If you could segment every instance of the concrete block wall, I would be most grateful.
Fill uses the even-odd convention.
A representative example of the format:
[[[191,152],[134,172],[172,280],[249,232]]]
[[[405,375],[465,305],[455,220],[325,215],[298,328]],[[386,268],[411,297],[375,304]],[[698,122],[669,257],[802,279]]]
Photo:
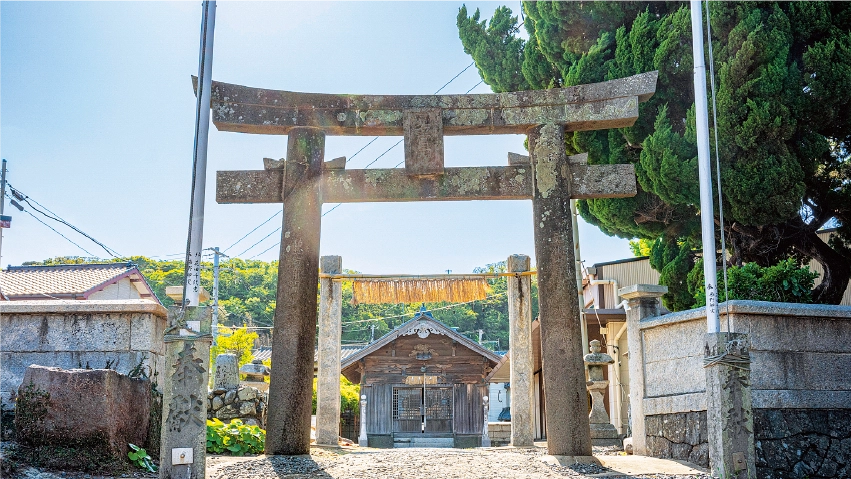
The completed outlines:
[[[851,427],[851,306],[807,305],[750,301],[731,301],[719,305],[722,331],[726,331],[729,317],[730,331],[749,334],[751,363],[751,387],[753,402],[758,476],[762,478],[801,477],[851,477],[851,456],[843,450],[847,435],[834,427],[820,427],[841,418]],[[682,457],[674,452],[677,442],[655,430],[687,431],[704,426],[693,413],[706,411],[703,336],[706,330],[705,309],[697,309],[639,320],[641,350],[629,357],[644,357],[643,405],[648,454],[664,457]],[[786,453],[781,461],[777,450]],[[700,444],[691,444],[693,450]],[[781,423],[784,431],[778,432]]]
[[[509,445],[511,441],[511,422],[488,422],[488,436],[491,441],[491,446],[494,447]]]
[[[156,301],[139,299],[135,300],[44,300],[0,302],[0,400],[5,404],[10,404],[10,398],[20,385],[27,367],[32,364],[67,369],[84,368],[99,369],[108,368],[126,374],[146,357],[145,364],[155,382],[159,382],[155,375],[164,369],[164,351],[163,334],[167,319],[167,310]]]

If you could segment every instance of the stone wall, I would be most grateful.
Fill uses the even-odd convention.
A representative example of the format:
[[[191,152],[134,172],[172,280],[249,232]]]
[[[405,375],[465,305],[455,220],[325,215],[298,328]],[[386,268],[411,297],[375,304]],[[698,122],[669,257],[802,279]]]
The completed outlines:
[[[511,440],[511,422],[488,422],[488,437],[490,438],[492,447],[505,446],[510,444]]]
[[[648,455],[661,458],[670,458],[684,460],[705,467],[709,467],[708,445],[706,415],[705,411],[690,412],[645,416],[646,446]]]
[[[731,301],[719,305],[722,331],[728,328],[727,310],[731,332],[748,333],[750,345],[752,402],[754,414],[757,467],[761,478],[812,477],[851,477],[848,450],[851,446],[851,337],[851,306],[806,305],[749,301]],[[655,317],[643,318],[638,322],[640,350],[633,351],[631,343],[629,358],[643,358],[643,365],[630,366],[630,374],[642,374],[643,391],[630,391],[642,395],[643,417],[633,417],[633,422],[643,421],[644,427],[632,428],[645,433],[647,454],[662,457],[685,458],[687,447],[689,456],[702,457],[699,447],[705,441],[693,442],[695,423],[701,432],[706,430],[706,378],[703,366],[703,337],[706,330],[705,310],[701,308]],[[845,434],[839,433],[833,423],[844,426]]]
[[[210,391],[208,395],[207,414],[208,419],[218,418],[226,423],[233,419],[240,419],[245,424],[258,426],[265,429],[266,425],[266,406],[268,402],[268,394],[250,386],[241,386],[237,389],[231,389],[227,390],[221,389]]]
[[[851,409],[755,409],[754,420],[757,474],[760,479],[778,479],[810,477],[839,478],[851,477]]]
[[[141,362],[154,382],[158,382],[156,374],[164,369],[164,350],[163,335],[167,313],[164,307],[155,301],[140,299],[136,300],[45,300],[0,302],[0,364],[0,401],[5,405],[11,404],[10,398],[20,385],[27,367],[33,364],[66,369],[112,369],[125,375]]]

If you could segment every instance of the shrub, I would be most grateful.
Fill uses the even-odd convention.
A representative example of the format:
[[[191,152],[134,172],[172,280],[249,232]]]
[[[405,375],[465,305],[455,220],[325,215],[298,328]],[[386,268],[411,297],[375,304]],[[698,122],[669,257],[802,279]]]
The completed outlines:
[[[265,440],[265,431],[259,427],[246,425],[239,419],[234,419],[228,425],[215,418],[207,421],[206,447],[208,452],[219,454],[228,453],[238,456],[246,454],[258,454],[264,452]]]
[[[770,267],[762,267],[754,263],[747,263],[741,266],[732,266],[727,268],[729,299],[739,299],[778,302],[799,303],[812,303],[812,292],[814,280],[818,277],[818,273],[810,271],[808,266],[799,267],[794,259],[790,258]],[[694,307],[701,307],[706,305],[705,295],[702,260],[699,260],[689,276],[689,289],[694,292],[696,303]],[[718,275],[718,301],[721,302],[727,299],[724,293],[723,280],[723,273],[719,268]]]

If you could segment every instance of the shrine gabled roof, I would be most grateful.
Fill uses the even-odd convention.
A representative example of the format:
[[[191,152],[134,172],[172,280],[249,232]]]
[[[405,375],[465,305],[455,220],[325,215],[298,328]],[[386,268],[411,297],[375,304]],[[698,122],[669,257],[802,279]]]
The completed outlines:
[[[343,360],[341,367],[345,368],[383,347],[399,337],[416,334],[423,339],[431,334],[440,334],[454,340],[473,351],[496,363],[500,361],[500,356],[494,352],[482,346],[476,342],[459,333],[439,320],[433,318],[429,312],[421,310],[415,317],[389,332],[371,344]]]

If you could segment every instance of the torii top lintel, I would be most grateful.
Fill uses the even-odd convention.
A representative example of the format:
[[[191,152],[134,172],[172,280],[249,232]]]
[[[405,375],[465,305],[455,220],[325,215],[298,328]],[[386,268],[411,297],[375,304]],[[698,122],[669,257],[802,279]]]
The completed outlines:
[[[563,125],[569,131],[606,129],[631,126],[638,117],[638,104],[654,95],[658,73],[654,71],[620,79],[559,89],[487,94],[459,95],[364,95],[304,93],[254,88],[219,82],[212,83],[211,102],[213,122],[218,130],[259,134],[287,134],[293,127],[316,127],[331,135],[403,136],[411,113],[432,112],[442,118],[439,127],[443,135],[520,134],[537,125],[549,123]]]
[[[444,168],[443,136],[455,135],[529,133],[531,129],[543,125],[557,125],[571,131],[605,129],[631,126],[638,117],[638,104],[650,98],[655,92],[657,71],[616,80],[561,89],[477,95],[391,96],[311,94],[259,89],[214,82],[211,103],[214,123],[219,130],[260,134],[299,134],[297,128],[322,130],[323,134],[342,135],[405,135],[405,169],[346,170],[344,157],[322,164],[320,174],[322,202],[529,199],[533,196],[532,164],[529,157],[509,154],[509,167]],[[218,171],[217,201],[221,203],[258,203],[281,202],[289,190],[286,170],[302,171],[305,165],[297,167],[287,162],[270,161],[262,171]],[[561,166],[570,185],[570,196],[575,199],[626,197],[635,195],[637,190],[633,165],[588,165],[583,157],[574,157]]]

